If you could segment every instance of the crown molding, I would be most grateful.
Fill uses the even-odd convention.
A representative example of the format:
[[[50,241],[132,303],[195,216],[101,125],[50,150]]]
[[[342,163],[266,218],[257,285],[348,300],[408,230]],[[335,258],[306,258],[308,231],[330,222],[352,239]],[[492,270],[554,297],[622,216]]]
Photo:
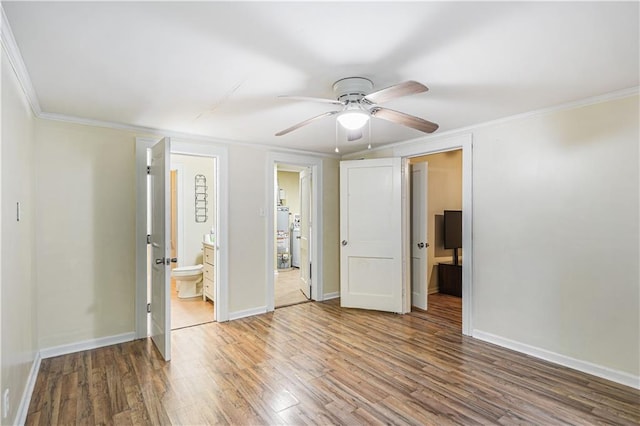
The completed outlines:
[[[1,43],[8,57],[9,61],[17,76],[19,82],[32,110],[36,116],[40,116],[42,111],[35,91],[25,65],[21,54],[14,37],[2,4],[0,3],[1,18],[0,31]]]
[[[550,114],[555,112],[569,110],[620,99],[622,99],[640,94],[640,86],[636,86],[591,97],[530,111],[464,127],[450,130],[440,133],[423,136],[405,141],[397,142],[389,144],[376,146],[370,150],[363,150],[345,155],[341,158],[350,158],[364,155],[369,152],[396,148],[417,143],[423,143],[438,139],[451,137],[466,133],[471,133],[476,130],[486,127],[504,124],[518,120],[523,120],[528,118]]]
[[[244,146],[256,149],[268,150],[275,152],[282,152],[316,156],[317,157],[340,159],[338,155],[334,154],[294,149],[262,144],[221,139],[209,136],[185,132],[181,132],[168,129],[155,128],[84,118],[54,113],[42,112],[36,116],[41,119],[97,127],[119,130],[128,131],[135,133],[140,137],[148,136],[169,137],[176,139],[237,146]]]

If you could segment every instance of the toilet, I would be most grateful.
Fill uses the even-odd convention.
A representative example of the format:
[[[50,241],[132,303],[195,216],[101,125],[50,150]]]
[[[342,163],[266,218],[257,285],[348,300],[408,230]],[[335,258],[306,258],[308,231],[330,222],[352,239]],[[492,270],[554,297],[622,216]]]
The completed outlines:
[[[186,266],[174,268],[171,273],[172,278],[176,279],[176,286],[178,293],[178,298],[189,298],[202,296],[203,265],[201,264],[191,266]]]

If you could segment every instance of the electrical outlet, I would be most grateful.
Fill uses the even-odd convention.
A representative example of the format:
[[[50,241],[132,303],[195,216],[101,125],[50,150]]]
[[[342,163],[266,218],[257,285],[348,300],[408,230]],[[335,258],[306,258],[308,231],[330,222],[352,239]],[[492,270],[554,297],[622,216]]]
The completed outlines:
[[[9,413],[10,405],[10,399],[9,388],[8,388],[4,390],[3,395],[3,405],[2,409],[3,419],[6,419]]]

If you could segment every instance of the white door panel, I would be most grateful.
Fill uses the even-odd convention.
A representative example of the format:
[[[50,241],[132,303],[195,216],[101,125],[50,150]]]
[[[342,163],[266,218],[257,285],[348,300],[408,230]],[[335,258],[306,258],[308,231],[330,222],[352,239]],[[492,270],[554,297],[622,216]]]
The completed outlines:
[[[412,305],[424,310],[428,308],[428,295],[427,291],[428,285],[427,279],[428,275],[428,234],[427,217],[428,207],[427,203],[428,165],[427,161],[411,165],[411,168],[411,273]]]
[[[312,223],[311,218],[311,171],[305,168],[299,175],[300,199],[300,289],[308,300],[311,296],[311,287],[312,283],[310,275],[310,261],[311,257],[310,250],[310,239]]]
[[[402,313],[402,271],[401,160],[397,158],[384,159],[347,161],[341,162],[340,179],[341,277],[340,281],[342,306]]]
[[[152,201],[151,240],[152,251],[151,264],[152,285],[151,294],[151,336],[152,340],[165,360],[170,360],[171,354],[171,347],[170,334],[171,330],[170,317],[170,267],[168,261],[170,257],[170,245],[168,240],[170,236],[170,139],[165,138],[151,148],[151,163],[150,168]]]

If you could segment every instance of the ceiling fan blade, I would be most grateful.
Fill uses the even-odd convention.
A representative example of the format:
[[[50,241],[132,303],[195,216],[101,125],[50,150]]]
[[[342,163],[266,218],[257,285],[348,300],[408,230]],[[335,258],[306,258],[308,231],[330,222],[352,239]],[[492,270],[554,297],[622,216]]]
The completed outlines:
[[[344,103],[334,99],[322,98],[311,97],[299,96],[279,95],[278,98],[300,101],[308,101],[315,102],[328,103],[338,105],[344,105]]]
[[[326,117],[339,113],[339,111],[330,111],[314,117],[310,118],[292,126],[279,132],[274,135],[277,136],[281,136],[291,132],[300,128],[312,122],[320,119]]]
[[[424,85],[415,81],[406,81],[369,94],[364,97],[364,100],[374,104],[380,104],[399,97],[420,93],[428,91],[428,88]]]
[[[393,110],[376,106],[370,110],[372,116],[416,129],[423,132],[431,133],[438,129],[439,125],[415,116],[410,115]]]

